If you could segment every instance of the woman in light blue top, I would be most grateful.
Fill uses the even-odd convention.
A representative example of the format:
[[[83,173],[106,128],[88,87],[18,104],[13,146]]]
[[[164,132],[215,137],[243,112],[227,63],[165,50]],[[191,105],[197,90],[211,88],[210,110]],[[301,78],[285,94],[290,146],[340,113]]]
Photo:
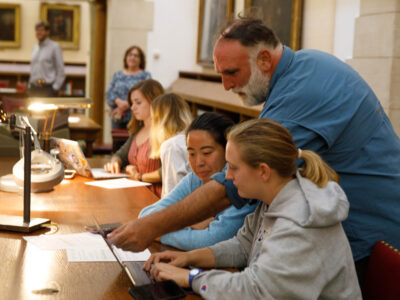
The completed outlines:
[[[150,73],[144,70],[146,65],[144,52],[139,46],[132,46],[126,50],[123,61],[124,69],[115,73],[107,90],[106,95],[107,103],[112,110],[111,112],[112,122],[112,129],[121,128],[126,128],[131,118],[131,113],[130,106],[128,102],[128,92],[135,84],[151,77]]]
[[[209,180],[213,174],[222,170],[225,165],[225,148],[226,142],[225,131],[233,125],[232,121],[219,113],[207,112],[196,118],[191,124],[186,132],[186,139],[189,163],[193,172],[190,173],[181,180],[170,193],[155,203],[143,209],[138,217],[143,217],[153,213],[173,204],[182,199]],[[234,236],[243,223],[245,216],[255,210],[256,206],[248,204],[240,209],[231,206],[218,214],[213,218],[209,220],[181,230],[164,235],[161,239],[162,243],[184,250],[190,250],[205,247],[230,238]]]

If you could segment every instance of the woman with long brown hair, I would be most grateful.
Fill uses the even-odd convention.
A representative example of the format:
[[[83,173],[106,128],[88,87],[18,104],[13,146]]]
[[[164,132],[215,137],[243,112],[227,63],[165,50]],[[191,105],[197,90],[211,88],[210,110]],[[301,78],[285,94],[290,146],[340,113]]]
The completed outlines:
[[[150,145],[151,115],[150,109],[152,101],[158,96],[164,93],[164,89],[158,81],[151,79],[147,79],[138,83],[132,87],[128,94],[129,103],[132,113],[132,117],[128,125],[130,136],[123,146],[114,154],[110,162],[103,167],[111,173],[119,173],[122,168],[135,179],[147,182],[152,183],[151,189],[159,198],[161,194],[161,178],[159,172],[160,164],[160,160],[150,158],[150,154],[151,150]]]

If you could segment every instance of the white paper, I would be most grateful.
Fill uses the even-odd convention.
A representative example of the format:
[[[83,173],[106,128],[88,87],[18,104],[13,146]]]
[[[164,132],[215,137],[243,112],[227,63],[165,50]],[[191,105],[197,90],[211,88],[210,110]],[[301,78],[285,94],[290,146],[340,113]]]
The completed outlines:
[[[60,250],[65,249],[67,252],[68,262],[99,262],[116,261],[115,257],[114,257],[103,238],[98,234],[93,234],[89,232],[82,232],[84,233],[79,233],[60,235],[50,235],[28,236],[23,237],[27,242],[43,250]],[[117,256],[123,261],[146,261],[151,255],[148,249],[144,251],[135,253],[130,251],[125,251],[114,246],[112,246]]]
[[[67,257],[69,262],[112,262],[116,260],[112,253],[110,249],[106,246],[106,248],[98,249],[67,249]],[[145,261],[149,258],[151,254],[149,250],[147,249],[144,251],[136,253],[129,251],[125,251],[119,248],[113,247],[114,251],[121,261]]]
[[[99,187],[109,189],[129,188],[134,187],[147,186],[152,184],[148,183],[132,180],[124,178],[121,179],[114,179],[97,181],[87,182],[85,184]]]
[[[97,234],[93,234],[89,232],[85,232],[81,233],[70,234],[60,235],[50,235],[28,236],[22,237],[28,242],[43,250],[54,250],[74,248],[83,248],[81,249],[92,248],[107,247],[107,246],[101,236]]]

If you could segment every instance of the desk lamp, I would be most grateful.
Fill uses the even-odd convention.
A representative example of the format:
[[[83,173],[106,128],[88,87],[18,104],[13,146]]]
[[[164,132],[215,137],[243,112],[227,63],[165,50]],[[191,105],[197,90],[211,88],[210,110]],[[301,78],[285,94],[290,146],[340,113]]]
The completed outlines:
[[[8,123],[11,130],[17,129],[23,134],[24,146],[24,157],[23,164],[24,172],[23,176],[24,204],[24,214],[23,219],[19,216],[0,215],[0,230],[7,230],[19,232],[31,232],[41,228],[41,224],[50,223],[49,219],[36,218],[32,219],[30,218],[31,204],[31,165],[32,160],[31,159],[31,142],[32,130],[28,121],[23,122],[24,126],[17,125],[15,115],[8,116],[3,110],[0,104],[0,123],[4,124]],[[83,98],[27,98],[28,109],[31,110],[41,111],[48,110],[54,110],[51,125],[51,130],[54,123],[55,110],[59,108],[88,108],[91,104],[91,99]],[[51,133],[44,135],[49,139]],[[59,181],[53,183],[55,184],[59,183]],[[38,144],[35,140],[36,146]]]
[[[19,232],[31,232],[39,229],[42,224],[50,223],[49,219],[36,218],[30,219],[31,206],[30,208],[31,200],[30,196],[31,190],[31,128],[28,126],[22,126],[16,125],[16,119],[15,115],[8,116],[0,106],[0,123],[8,123],[11,130],[17,129],[23,134],[24,144],[24,186],[23,190],[24,196],[24,212],[23,219],[19,216],[0,215],[0,230],[7,230]]]
[[[28,110],[37,112],[41,112],[52,111],[52,115],[48,132],[47,130],[47,124],[49,120],[49,117],[46,113],[46,116],[41,135],[44,141],[44,150],[49,153],[50,149],[50,137],[51,137],[55,119],[56,111],[58,109],[81,108],[90,108],[92,102],[90,98],[70,97],[31,97],[27,99],[27,104]]]

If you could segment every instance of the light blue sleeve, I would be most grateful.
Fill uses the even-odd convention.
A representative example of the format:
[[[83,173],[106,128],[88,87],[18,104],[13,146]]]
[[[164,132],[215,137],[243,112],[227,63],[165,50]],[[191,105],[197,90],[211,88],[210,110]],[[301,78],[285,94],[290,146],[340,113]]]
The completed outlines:
[[[238,230],[242,227],[245,217],[256,209],[257,205],[255,204],[245,204],[242,208],[238,209],[232,205],[220,213],[216,215],[215,220],[210,223],[208,228],[201,230],[196,230],[189,228],[187,228],[162,236],[161,241],[163,243],[186,251],[213,245],[221,241],[227,240],[235,236]]]
[[[139,218],[149,215],[153,213],[161,210],[177,202],[182,199],[188,195],[202,184],[200,180],[191,172],[184,177],[167,196],[164,197],[155,203],[142,209],[139,215]]]
[[[249,202],[249,199],[246,199],[239,196],[236,186],[234,185],[232,180],[226,179],[226,173],[228,164],[226,164],[222,171],[216,173],[211,176],[211,180],[212,179],[218,182],[223,185],[224,185],[226,193],[227,196],[232,205],[233,205],[239,209],[247,203]]]
[[[114,108],[116,107],[115,103],[115,99],[118,97],[115,91],[113,90],[115,89],[114,87],[118,78],[118,72],[114,73],[112,80],[107,90],[106,95],[107,104],[112,108]]]

